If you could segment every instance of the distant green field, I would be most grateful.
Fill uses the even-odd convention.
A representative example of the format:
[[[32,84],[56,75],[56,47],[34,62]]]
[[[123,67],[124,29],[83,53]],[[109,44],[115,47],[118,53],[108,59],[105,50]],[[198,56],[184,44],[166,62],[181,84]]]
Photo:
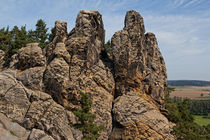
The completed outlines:
[[[194,119],[195,119],[194,122],[202,126],[205,125],[206,125],[210,124],[210,119],[206,118],[203,118],[203,116],[197,115],[193,115]]]
[[[205,96],[207,97],[199,97],[199,99],[201,99],[210,100],[210,96]]]

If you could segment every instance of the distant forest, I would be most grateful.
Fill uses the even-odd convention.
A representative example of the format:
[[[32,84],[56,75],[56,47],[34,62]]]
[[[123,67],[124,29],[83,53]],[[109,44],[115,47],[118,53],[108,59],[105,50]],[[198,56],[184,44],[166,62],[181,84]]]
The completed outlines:
[[[168,85],[171,86],[210,86],[210,81],[206,81],[194,80],[168,80]]]

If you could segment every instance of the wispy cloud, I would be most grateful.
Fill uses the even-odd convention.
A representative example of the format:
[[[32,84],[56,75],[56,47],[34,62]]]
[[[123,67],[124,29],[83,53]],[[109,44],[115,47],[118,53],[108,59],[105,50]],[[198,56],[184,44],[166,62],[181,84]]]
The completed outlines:
[[[198,4],[202,2],[202,0],[191,0],[185,4],[184,7],[187,7],[191,5]]]
[[[183,5],[186,0],[174,0],[174,6],[178,6]]]
[[[150,16],[146,16],[145,20],[147,29],[149,29],[149,31],[153,31],[156,34],[160,44],[164,46],[160,46],[162,47],[166,47],[166,50],[174,50],[173,53],[178,52],[180,52],[180,48],[183,48],[191,50],[191,49],[198,50],[197,48],[198,48],[210,51],[210,48],[206,47],[207,43],[208,44],[209,40],[206,40],[206,39],[205,35],[209,33],[206,31],[206,28],[210,28],[209,21],[210,23],[210,18],[204,18],[196,17],[190,16],[192,17],[186,16],[162,16],[148,15]],[[171,54],[165,53],[169,55]],[[187,55],[185,54],[183,53],[183,55]]]

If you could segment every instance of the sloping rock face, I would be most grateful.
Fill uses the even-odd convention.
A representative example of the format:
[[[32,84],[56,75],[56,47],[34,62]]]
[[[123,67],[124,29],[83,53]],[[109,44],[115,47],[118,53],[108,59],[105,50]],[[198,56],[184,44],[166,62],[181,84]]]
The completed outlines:
[[[9,68],[0,73],[0,139],[16,140],[80,140],[83,136],[82,132],[68,125],[78,123],[78,119],[75,116],[72,111],[81,107],[80,102],[81,98],[80,91],[91,95],[92,104],[91,108],[91,112],[96,115],[95,124],[104,126],[104,128],[100,133],[99,140],[158,139],[174,139],[170,132],[173,125],[163,116],[159,110],[163,105],[164,101],[164,93],[167,83],[167,78],[165,64],[162,56],[158,48],[157,42],[154,34],[150,33],[145,34],[143,19],[136,11],[128,11],[125,20],[125,26],[123,30],[116,32],[112,38],[112,58],[109,58],[104,49],[105,31],[103,26],[102,17],[99,12],[83,10],[78,13],[75,26],[69,34],[67,32],[67,23],[63,21],[56,21],[54,29],[55,31],[55,36],[52,42],[47,45],[42,51],[38,43],[32,43],[21,49],[12,57]],[[3,60],[4,52],[0,53],[0,60],[3,65]]]
[[[16,79],[17,70],[8,70],[0,73],[0,113],[4,114],[5,116],[1,117],[0,115],[0,119],[4,119],[5,117],[9,117],[8,123],[12,121],[18,124],[7,124],[11,126],[5,127],[4,125],[5,121],[1,121],[3,130],[8,133],[12,131],[14,132],[14,136],[16,136],[18,140],[23,140],[40,138],[47,137],[57,139],[74,139],[71,128],[69,126],[69,122],[74,121],[75,119],[72,112],[65,110],[65,108],[55,102],[50,95],[40,91],[31,90],[25,87],[21,82]],[[25,134],[18,135],[19,131]],[[13,128],[14,125],[18,127]],[[21,125],[22,127],[18,126]]]

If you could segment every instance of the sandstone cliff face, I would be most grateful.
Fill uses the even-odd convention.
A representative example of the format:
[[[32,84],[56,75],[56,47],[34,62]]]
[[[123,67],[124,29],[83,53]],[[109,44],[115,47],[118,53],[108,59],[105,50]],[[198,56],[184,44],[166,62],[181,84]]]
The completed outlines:
[[[157,42],[154,34],[150,33],[145,34],[143,19],[140,14],[132,10],[127,12],[125,20],[125,26],[123,30],[116,32],[112,38],[112,56],[109,60],[104,48],[105,31],[103,26],[102,17],[99,12],[93,11],[81,10],[77,17],[75,26],[69,34],[67,32],[67,23],[62,21],[56,21],[55,26],[55,36],[52,42],[48,44],[44,50],[41,50],[37,43],[32,43],[21,49],[13,56],[8,69],[0,72],[0,131],[1,139],[8,139],[34,140],[39,139],[43,140],[47,139],[64,140],[80,140],[83,136],[81,131],[69,126],[79,121],[72,112],[75,108],[80,108],[80,92],[91,94],[92,105],[90,111],[96,115],[95,124],[106,127],[100,133],[99,140],[155,139],[174,139],[170,132],[173,125],[161,114],[160,109],[164,102],[164,93],[167,83],[167,78],[165,64],[162,56],[158,48]],[[2,65],[4,53],[0,51],[0,60]]]
[[[115,33],[112,38],[113,59],[114,67],[114,75],[116,83],[115,96],[116,98],[114,102],[113,111],[114,120],[115,124],[113,128],[112,139],[145,139],[149,137],[155,139],[173,139],[173,136],[170,135],[170,129],[171,125],[165,117],[160,112],[158,108],[164,101],[164,91],[167,85],[166,80],[167,80],[165,64],[162,56],[158,48],[156,39],[154,34],[150,33],[145,34],[143,19],[140,14],[132,10],[127,12],[125,19],[125,25],[124,29]]]
[[[154,34],[150,33],[145,34],[143,19],[140,14],[133,10],[127,12],[125,19],[125,25],[124,29],[115,33],[112,38],[113,57],[115,74],[116,88],[116,96],[118,96],[126,93],[132,89],[140,90],[143,93],[150,95],[154,100],[160,104],[164,103],[163,102],[164,96],[164,91],[167,84],[167,78],[165,64],[162,56],[158,48],[156,39]]]

